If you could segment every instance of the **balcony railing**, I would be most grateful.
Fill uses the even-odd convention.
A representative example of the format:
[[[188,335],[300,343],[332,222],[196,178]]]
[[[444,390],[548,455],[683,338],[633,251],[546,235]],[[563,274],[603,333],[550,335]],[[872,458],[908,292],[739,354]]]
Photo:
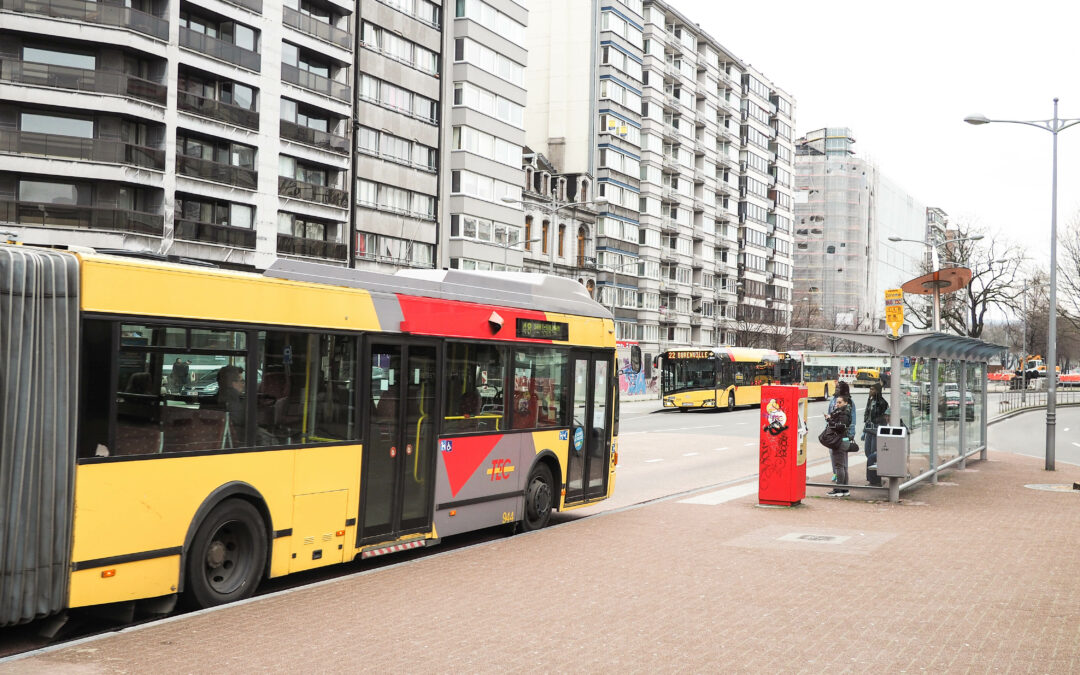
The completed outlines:
[[[225,245],[240,248],[254,249],[256,242],[256,232],[252,229],[239,228],[219,224],[188,220],[176,219],[174,225],[175,238],[182,240]]]
[[[228,184],[253,190],[257,188],[257,172],[254,170],[190,156],[178,155],[176,159],[176,169],[179,174]]]
[[[263,4],[262,0],[225,0],[225,1],[235,5],[252,11],[259,14],[262,13]]]
[[[349,153],[349,141],[347,137],[332,134],[284,120],[280,120],[280,137],[315,146],[330,151],[345,154]]]
[[[162,40],[168,40],[169,28],[167,20],[127,7],[88,0],[0,0],[0,9],[60,18],[78,20],[96,24],[126,28]]]
[[[281,63],[281,76],[282,80],[342,101],[350,101],[351,87],[322,76],[303,70],[289,64]]]
[[[256,52],[243,48],[226,41],[193,31],[185,27],[180,27],[180,41],[181,46],[253,71],[259,72],[261,68],[261,55]]]
[[[305,182],[282,176],[278,176],[278,192],[279,196],[305,200],[343,208],[348,208],[348,193],[344,190]]]
[[[163,150],[134,145],[118,140],[94,139],[12,130],[0,130],[0,152],[6,153],[60,157],[78,160],[131,165],[158,170],[165,170],[165,154]]]
[[[26,84],[72,90],[133,97],[165,105],[167,89],[165,85],[129,75],[118,71],[81,69],[55,65],[13,60],[0,61],[0,80]]]
[[[245,108],[188,92],[177,91],[177,105],[178,109],[196,114],[216,120],[255,130],[259,129],[259,113]]]
[[[286,254],[325,258],[343,261],[347,259],[347,251],[345,243],[340,243],[309,239],[278,233],[277,238],[277,252]]]
[[[352,45],[352,35],[348,32],[330,24],[313,18],[289,7],[283,7],[283,20],[285,24],[324,41],[340,46],[346,49],[350,49]]]
[[[0,200],[0,222],[7,222],[29,227],[47,227],[68,228],[133,233],[160,237],[163,233],[163,216],[155,214],[138,212],[112,207],[101,207],[7,200]]]

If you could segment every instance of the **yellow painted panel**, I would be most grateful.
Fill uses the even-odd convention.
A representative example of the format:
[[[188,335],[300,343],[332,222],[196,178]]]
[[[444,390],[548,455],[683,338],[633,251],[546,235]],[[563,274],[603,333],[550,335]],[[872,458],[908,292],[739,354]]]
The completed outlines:
[[[717,401],[717,392],[712,389],[704,389],[700,390],[687,391],[665,396],[663,402],[664,407],[685,408],[716,407]],[[726,396],[720,396],[720,407],[725,406],[727,401]]]
[[[358,445],[346,445],[329,447],[305,448],[296,451],[295,468],[295,476],[293,486],[293,494],[298,495],[344,489],[358,491],[361,454],[362,447]]]
[[[557,457],[560,467],[559,471],[561,475],[552,477],[560,484],[556,488],[561,490],[561,485],[565,483],[566,479],[566,468],[569,445],[569,440],[559,440],[560,430],[553,431],[538,431],[532,432],[532,436],[535,450],[537,454],[545,450],[550,450]],[[523,467],[523,470],[527,470],[532,467]]]
[[[136,261],[88,257],[84,259],[82,274],[82,303],[85,311],[146,315],[205,320],[277,324],[359,330],[379,330],[379,326],[370,294],[363,290],[259,277],[253,275],[178,266],[140,264]]]
[[[760,405],[760,394],[761,390],[760,386],[752,385],[747,386],[740,386],[736,388],[736,404],[741,406],[744,405]]]
[[[211,492],[228,482],[239,481],[249,484],[265,498],[274,530],[286,529],[291,526],[294,450],[273,451],[155,459],[79,465],[76,477],[73,562],[181,546],[197,509]]]
[[[69,607],[78,607],[166,595],[177,592],[177,584],[179,577],[180,555],[126,563],[100,568],[82,570],[72,573],[71,578]],[[115,575],[108,578],[101,577],[104,570],[115,570]]]
[[[336,535],[338,531],[344,530],[347,490],[300,495],[295,498],[294,503],[293,532],[290,538],[292,554],[289,572],[295,572],[342,562],[344,553],[345,537]]]
[[[614,333],[614,321],[598,318],[589,318],[558,313],[546,312],[547,321],[567,322],[569,326],[569,338],[567,342],[556,341],[555,344],[569,344],[593,347],[616,347],[616,341]]]

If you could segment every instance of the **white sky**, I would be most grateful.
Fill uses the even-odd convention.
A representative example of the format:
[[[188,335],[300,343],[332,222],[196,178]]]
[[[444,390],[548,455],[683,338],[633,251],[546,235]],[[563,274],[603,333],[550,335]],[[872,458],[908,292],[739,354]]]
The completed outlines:
[[[882,171],[918,200],[944,209],[952,220],[973,220],[1013,241],[1026,241],[1032,257],[1049,260],[1052,134],[1034,128],[1011,124],[967,125],[964,116],[979,112],[992,119],[1038,120],[1053,117],[1053,97],[1060,97],[1059,116],[1080,119],[1080,2],[1066,0],[974,3],[952,0],[893,2],[879,0],[798,2],[791,0],[720,2],[713,0],[668,0],[744,62],[748,62],[796,99],[796,136],[827,126],[851,127],[857,155],[874,160]],[[1059,134],[1058,232],[1080,211],[1080,129],[1078,125]]]

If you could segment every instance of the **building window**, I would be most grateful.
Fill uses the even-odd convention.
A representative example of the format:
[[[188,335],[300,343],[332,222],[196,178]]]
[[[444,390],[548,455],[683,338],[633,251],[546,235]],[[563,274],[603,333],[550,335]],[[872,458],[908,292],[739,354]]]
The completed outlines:
[[[558,255],[560,258],[564,256],[564,244],[566,227],[565,224],[560,224],[558,228]]]
[[[542,225],[542,253],[547,255],[548,251],[549,227],[549,221],[545,220]]]

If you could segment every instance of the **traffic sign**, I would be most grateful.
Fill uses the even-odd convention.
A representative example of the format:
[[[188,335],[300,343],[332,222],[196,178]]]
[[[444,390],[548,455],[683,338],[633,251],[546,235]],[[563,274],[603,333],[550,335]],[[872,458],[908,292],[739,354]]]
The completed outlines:
[[[900,289],[890,289],[885,291],[886,324],[888,325],[892,333],[893,337],[897,337],[904,322],[903,299],[903,291]]]

